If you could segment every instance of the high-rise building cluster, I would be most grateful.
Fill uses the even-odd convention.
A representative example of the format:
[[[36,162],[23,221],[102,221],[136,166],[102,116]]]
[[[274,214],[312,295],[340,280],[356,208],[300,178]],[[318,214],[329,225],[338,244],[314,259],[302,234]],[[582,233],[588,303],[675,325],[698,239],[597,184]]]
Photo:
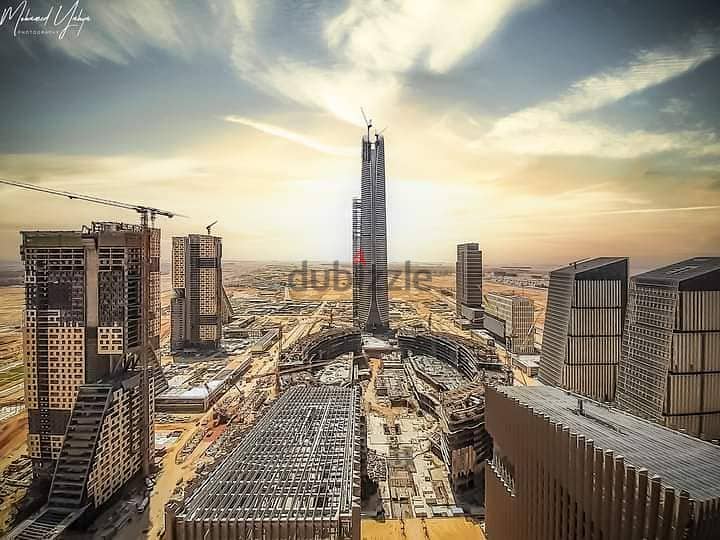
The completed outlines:
[[[628,258],[602,257],[575,263],[551,272],[539,377],[543,383],[563,388],[600,401],[611,402],[632,413],[707,440],[720,439],[720,257],[695,257],[628,278]]]
[[[174,237],[172,244],[172,286],[175,294],[171,300],[171,347],[174,351],[186,349],[218,349],[222,336],[224,293],[222,281],[222,243],[221,238],[209,235],[191,234],[183,237]]]
[[[355,318],[355,324],[365,332],[376,334],[382,334],[389,331],[388,267],[387,252],[386,202],[384,137],[377,133],[372,141],[369,132],[362,140],[361,201],[353,200],[353,299]]]

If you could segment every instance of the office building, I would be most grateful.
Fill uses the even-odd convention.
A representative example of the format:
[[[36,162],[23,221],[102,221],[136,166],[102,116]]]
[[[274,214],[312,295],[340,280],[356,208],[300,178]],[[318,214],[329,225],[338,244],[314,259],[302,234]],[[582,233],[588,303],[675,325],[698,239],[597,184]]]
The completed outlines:
[[[43,231],[23,232],[22,254],[25,270],[26,303],[24,317],[25,394],[28,413],[28,450],[36,477],[50,484],[48,503],[39,514],[21,526],[17,538],[35,538],[62,522],[71,522],[86,509],[100,507],[131,478],[141,471],[148,472],[154,447],[153,418],[154,379],[159,367],[160,301],[160,230],[103,221],[79,231]]]
[[[561,387],[600,401],[613,401],[615,397],[617,370],[621,352],[623,323],[627,301],[628,258],[600,257],[574,263],[551,272],[539,371],[539,380],[546,384]]]
[[[173,237],[172,248],[172,286],[175,294],[171,300],[171,347],[173,351],[188,349],[217,349],[221,344],[223,318],[229,317],[223,305],[225,297],[222,282],[222,245],[221,238],[209,235],[192,234],[185,237]]]
[[[630,281],[628,308],[619,374],[617,402],[619,406],[633,413],[707,440],[720,439],[720,257],[695,257],[635,276]]]
[[[362,418],[359,389],[334,386],[307,387],[296,386],[288,389],[241,440],[236,448],[182,502],[172,502],[166,507],[165,539],[203,540],[209,538],[300,540],[307,539],[360,540],[360,494]]]
[[[509,294],[487,293],[485,299],[483,325],[495,338],[504,343],[506,350],[514,354],[535,354],[534,342],[535,338],[534,331],[534,305],[531,300],[523,296]]]
[[[364,258],[360,250],[361,240],[361,221],[362,203],[360,197],[353,197],[352,202],[352,282],[353,288],[352,303],[352,318],[354,326],[359,326],[358,320],[360,296],[360,266]]]
[[[465,243],[457,245],[456,276],[456,313],[458,318],[464,318],[473,323],[478,323],[482,321],[482,302],[483,298],[482,291],[482,254],[477,243]]]
[[[388,274],[387,255],[386,204],[384,139],[382,135],[375,135],[375,140],[371,141],[368,129],[368,135],[363,137],[362,144],[361,201],[360,216],[361,220],[360,235],[360,247],[357,254],[359,277],[358,325],[365,332],[383,334],[389,330]]]
[[[553,387],[487,387],[485,393],[486,425],[494,444],[492,461],[486,466],[486,533],[488,540],[626,539],[661,539],[712,540],[720,538],[720,447],[676,432],[651,422]]]

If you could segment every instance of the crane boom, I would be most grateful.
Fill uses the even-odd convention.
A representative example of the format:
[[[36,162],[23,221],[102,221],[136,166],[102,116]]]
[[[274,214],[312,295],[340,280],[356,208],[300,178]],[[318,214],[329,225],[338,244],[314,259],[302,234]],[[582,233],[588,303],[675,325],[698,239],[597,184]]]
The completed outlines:
[[[145,221],[148,216],[152,219],[158,215],[170,218],[177,216],[182,217],[187,217],[180,214],[152,207],[140,205],[135,205],[103,198],[44,187],[32,184],[0,178],[0,184],[2,184],[45,193],[66,197],[70,199],[84,200],[88,202],[121,208],[135,211],[141,214]]]

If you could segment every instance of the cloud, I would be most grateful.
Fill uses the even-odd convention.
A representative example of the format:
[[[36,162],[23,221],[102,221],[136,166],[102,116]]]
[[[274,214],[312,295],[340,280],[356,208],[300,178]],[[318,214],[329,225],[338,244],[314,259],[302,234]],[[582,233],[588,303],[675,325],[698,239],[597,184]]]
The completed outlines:
[[[178,13],[169,2],[158,2],[148,3],[141,0],[126,0],[122,2],[95,2],[83,6],[84,13],[91,19],[85,23],[79,35],[70,33],[61,40],[54,34],[45,35],[45,44],[83,62],[89,63],[99,60],[108,60],[115,63],[126,64],[147,48],[154,48],[174,51],[174,54],[187,54],[190,43],[183,37],[183,27]],[[34,11],[44,11],[34,4]]]
[[[680,149],[699,155],[710,155],[720,152],[720,145],[714,132],[707,130],[683,131],[662,133],[639,130],[621,131],[602,124],[576,118],[579,114],[597,109],[687,73],[720,53],[718,40],[700,33],[681,49],[673,51],[668,49],[638,52],[626,65],[590,76],[574,83],[566,93],[558,98],[511,114],[495,121],[491,128],[481,139],[474,142],[473,148],[486,148],[513,153],[537,155],[553,154],[560,155],[593,155],[611,158],[626,158]]]
[[[720,205],[710,205],[708,206],[678,207],[660,208],[646,208],[624,209],[585,213],[584,215],[591,215],[595,216],[608,215],[639,214],[651,214],[677,212],[688,212],[712,210],[720,209]]]
[[[339,14],[317,6],[246,0],[196,2],[179,4],[165,0],[149,3],[142,0],[111,2],[85,0],[84,12],[90,17],[79,36],[67,36],[61,40],[54,35],[45,35],[39,43],[86,63],[101,61],[128,64],[151,48],[188,60],[202,51],[228,62],[240,78],[266,93],[315,109],[325,111],[346,122],[362,126],[359,108],[362,104],[377,115],[385,116],[400,100],[407,72],[422,69],[435,73],[445,73],[486,41],[512,14],[536,4],[541,0],[498,0],[494,1],[450,0],[440,3],[429,0],[351,0]],[[32,7],[39,12],[50,6],[49,0],[38,0]],[[278,39],[278,32],[290,34],[292,39]],[[303,33],[293,33],[300,25],[308,28]]]
[[[342,53],[351,64],[374,71],[395,72],[406,72],[418,62],[432,72],[444,73],[457,64],[464,57],[483,43],[501,24],[512,13],[538,3],[531,0],[511,0],[487,1],[447,0],[441,3],[430,0],[352,0],[344,11],[328,23],[326,30],[328,44]]]
[[[684,151],[691,155],[714,155],[720,153],[720,146],[717,135],[709,130],[699,131],[651,132],[643,130],[623,131],[595,122],[532,118],[528,116],[526,125],[515,123],[511,126],[499,122],[481,139],[473,143],[473,148],[529,155],[580,155],[601,157],[613,159],[624,159],[672,151]]]
[[[340,147],[325,144],[311,137],[269,124],[255,121],[251,119],[239,116],[230,115],[225,117],[226,121],[243,125],[255,129],[264,133],[290,141],[327,154],[344,157],[354,156],[358,156],[358,149],[349,147]]]
[[[514,12],[539,2],[532,0],[501,0],[497,2],[480,2],[455,0],[439,3],[426,0],[352,0],[343,12],[330,19],[317,21],[324,32],[325,61],[314,58],[312,62],[297,58],[295,50],[275,51],[263,44],[257,28],[244,24],[235,34],[232,55],[233,62],[239,76],[262,90],[308,107],[323,110],[344,121],[359,126],[363,124],[358,110],[362,105],[376,116],[387,117],[400,100],[406,73],[412,69],[423,68],[431,72],[444,73],[478,47]]]
[[[563,117],[576,113],[597,109],[605,105],[616,102],[630,95],[665,82],[691,71],[720,53],[720,47],[716,38],[707,34],[697,34],[681,49],[675,50],[664,48],[652,51],[642,51],[636,54],[632,60],[624,66],[594,75],[574,83],[566,94],[557,100],[540,107],[546,111],[551,111]]]
[[[660,110],[660,112],[665,113],[669,115],[685,117],[690,113],[691,107],[691,103],[685,99],[677,98],[671,98],[666,101],[664,106]]]

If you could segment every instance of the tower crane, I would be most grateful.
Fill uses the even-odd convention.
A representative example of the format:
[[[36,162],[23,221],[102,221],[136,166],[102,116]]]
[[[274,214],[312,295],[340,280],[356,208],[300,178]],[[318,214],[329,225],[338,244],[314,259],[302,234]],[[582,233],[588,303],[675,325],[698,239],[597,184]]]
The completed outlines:
[[[143,257],[141,271],[146,280],[150,270],[150,238],[149,229],[154,227],[156,215],[171,218],[176,216],[187,217],[180,214],[148,206],[131,204],[98,197],[49,188],[17,181],[0,178],[0,184],[65,197],[72,200],[80,200],[97,204],[135,211],[140,214],[140,222],[143,233]],[[143,424],[141,442],[143,472],[147,477],[150,473],[152,459],[150,450],[149,381],[148,371],[150,354],[154,355],[148,344],[148,315],[150,308],[149,287],[141,287],[141,317],[144,322],[142,326],[142,341],[144,345],[139,356],[139,362],[141,373],[141,388],[143,408],[142,412]]]
[[[218,223],[218,220],[217,220],[206,226],[207,234],[209,237],[211,234],[211,229],[214,225]]]
[[[368,119],[365,113],[363,108],[361,106],[360,110],[367,128],[368,136],[368,142],[370,139],[370,130],[372,127],[372,119]]]
[[[131,210],[133,210],[140,214],[141,225],[145,228],[154,226],[155,216],[161,216],[170,218],[177,217],[188,217],[178,213],[162,210],[157,208],[141,205],[136,205],[89,195],[85,195],[61,190],[54,189],[17,181],[0,178],[0,184],[3,184],[24,189],[65,197],[72,200],[74,199],[109,206]]]

